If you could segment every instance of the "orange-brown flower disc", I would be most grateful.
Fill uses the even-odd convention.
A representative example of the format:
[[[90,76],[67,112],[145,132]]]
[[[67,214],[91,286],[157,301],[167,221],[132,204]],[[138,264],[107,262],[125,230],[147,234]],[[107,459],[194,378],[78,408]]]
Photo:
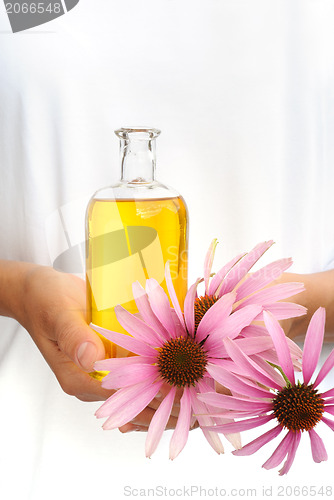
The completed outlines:
[[[214,304],[218,299],[217,297],[209,295],[205,295],[199,297],[195,299],[194,303],[195,321],[195,331],[196,331],[199,324],[204,315]]]
[[[275,416],[281,425],[292,431],[308,431],[314,427],[320,422],[324,411],[324,400],[319,396],[318,391],[313,389],[312,385],[299,384],[291,387],[286,387],[278,393],[274,401],[274,412]]]
[[[179,387],[183,387],[193,385],[204,376],[207,362],[207,356],[202,346],[189,337],[179,337],[181,338],[171,339],[164,344],[159,350],[159,354],[157,360],[160,376],[167,382],[172,385]]]

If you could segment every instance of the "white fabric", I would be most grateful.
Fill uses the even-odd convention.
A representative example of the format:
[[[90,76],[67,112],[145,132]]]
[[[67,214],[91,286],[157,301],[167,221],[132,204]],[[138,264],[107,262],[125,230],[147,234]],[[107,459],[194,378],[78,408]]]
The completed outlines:
[[[93,191],[118,179],[118,141],[112,130],[127,125],[148,125],[163,129],[157,144],[157,178],[179,190],[186,199],[190,214],[190,282],[202,273],[204,255],[213,236],[219,238],[216,265],[266,239],[275,239],[277,245],[266,255],[262,263],[282,257],[293,256],[295,272],[310,272],[334,266],[334,195],[334,153],[333,46],[334,4],[328,0],[273,1],[213,0],[98,0],[83,0],[67,14],[41,27],[12,35],[4,7],[0,5],[0,258],[26,260],[49,265],[64,251],[83,242],[84,208]],[[264,471],[260,466],[274,449],[271,445],[250,459],[230,456],[231,447],[226,444],[226,456],[216,457],[198,430],[191,433],[186,449],[174,462],[168,461],[168,432],[151,461],[144,458],[144,434],[121,435],[118,431],[104,432],[93,416],[98,404],[85,404],[64,394],[28,335],[13,321],[1,317],[0,354],[0,447],[0,497],[39,500],[62,498],[123,498],[133,488],[184,487],[256,489],[258,498],[272,485],[274,496],[280,483],[275,472]],[[320,432],[329,451],[329,461],[318,466],[312,463],[308,437],[304,437],[289,479],[289,485],[331,486],[334,450],[332,433],[323,426]],[[244,443],[257,435],[256,431],[244,434]],[[332,374],[328,386],[334,386]]]

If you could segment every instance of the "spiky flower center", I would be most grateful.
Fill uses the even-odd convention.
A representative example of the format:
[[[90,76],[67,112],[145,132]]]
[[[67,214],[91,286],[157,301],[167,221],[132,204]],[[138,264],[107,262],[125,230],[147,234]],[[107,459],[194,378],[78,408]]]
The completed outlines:
[[[217,297],[209,295],[205,295],[199,297],[195,299],[194,303],[195,321],[195,332],[201,320],[205,314],[214,304],[218,299]]]
[[[297,384],[297,385],[286,387],[278,393],[274,401],[274,413],[277,419],[282,426],[292,431],[308,431],[314,427],[322,418],[324,411],[324,401],[319,395],[317,390],[314,390],[312,385],[309,386],[304,384]]]
[[[207,359],[207,355],[201,344],[196,343],[191,337],[179,337],[181,338],[171,339],[164,344],[160,349],[157,361],[159,372],[163,379],[170,384],[176,386],[181,387],[193,385],[203,377],[206,369]]]

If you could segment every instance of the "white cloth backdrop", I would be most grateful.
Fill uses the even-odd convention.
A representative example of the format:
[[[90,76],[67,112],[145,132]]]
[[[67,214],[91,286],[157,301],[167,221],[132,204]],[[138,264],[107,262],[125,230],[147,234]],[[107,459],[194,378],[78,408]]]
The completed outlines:
[[[190,215],[190,282],[200,275],[207,246],[213,237],[219,238],[216,265],[268,238],[277,242],[262,262],[292,256],[295,272],[309,272],[334,267],[334,167],[333,137],[334,133],[334,1],[319,0],[282,1],[202,0],[82,0],[67,14],[47,24],[24,32],[12,34],[3,4],[0,8],[0,258],[26,260],[51,265],[59,254],[83,241],[84,206],[93,191],[119,178],[118,144],[112,130],[127,125],[150,125],[163,130],[157,144],[157,178],[179,190],[188,203]],[[251,458],[232,457],[228,443],[225,456],[217,457],[197,430],[191,433],[187,447],[174,462],[168,461],[169,432],[165,433],[159,449],[150,461],[144,457],[144,434],[121,435],[118,431],[104,432],[93,414],[99,404],[86,404],[64,394],[28,335],[12,321],[2,317],[0,340],[0,491],[7,498],[39,500],[62,498],[124,498],[132,488],[166,487],[172,497],[172,489],[194,486],[210,489],[256,489],[258,497],[264,496],[263,489],[302,485],[331,486],[334,455],[333,436],[327,428],[322,431],[330,455],[328,463],[313,464],[307,435],[304,439],[288,478],[278,479],[276,471],[266,472],[260,467],[273,448],[268,448]],[[258,434],[250,432],[244,435],[244,443]]]

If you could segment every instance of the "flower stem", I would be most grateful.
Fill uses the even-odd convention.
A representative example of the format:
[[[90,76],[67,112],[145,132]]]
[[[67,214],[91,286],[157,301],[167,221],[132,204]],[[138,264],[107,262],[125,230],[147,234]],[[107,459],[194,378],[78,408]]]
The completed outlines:
[[[292,385],[291,383],[280,366],[275,364],[268,361],[268,364],[275,368],[280,372],[286,383],[286,387],[291,387]]]

